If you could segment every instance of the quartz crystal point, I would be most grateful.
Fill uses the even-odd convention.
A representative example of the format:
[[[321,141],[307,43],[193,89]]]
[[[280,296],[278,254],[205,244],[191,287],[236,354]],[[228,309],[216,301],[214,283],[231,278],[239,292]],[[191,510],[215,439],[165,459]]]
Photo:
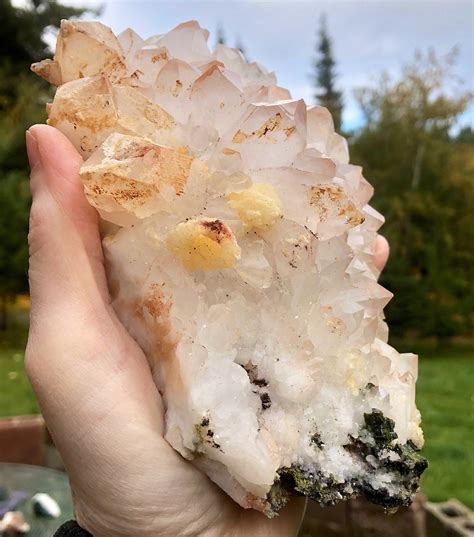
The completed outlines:
[[[130,29],[117,36],[100,23],[63,21],[54,59],[34,64],[33,70],[58,87],[47,122],[65,133],[85,159],[81,172],[87,198],[105,220],[103,241],[110,291],[118,316],[144,350],[166,406],[166,438],[174,449],[201,469],[241,505],[274,516],[292,494],[305,495],[325,505],[360,494],[390,509],[410,502],[426,463],[417,453],[423,442],[419,413],[415,405],[416,355],[399,353],[387,344],[388,332],[382,311],[392,295],[377,283],[378,272],[374,265],[374,240],[384,218],[367,204],[373,192],[358,166],[350,165],[346,140],[335,132],[328,110],[292,99],[288,91],[277,86],[275,76],[257,63],[247,63],[239,51],[219,44],[213,52],[207,47],[208,32],[191,20],[164,34],[144,40]]]

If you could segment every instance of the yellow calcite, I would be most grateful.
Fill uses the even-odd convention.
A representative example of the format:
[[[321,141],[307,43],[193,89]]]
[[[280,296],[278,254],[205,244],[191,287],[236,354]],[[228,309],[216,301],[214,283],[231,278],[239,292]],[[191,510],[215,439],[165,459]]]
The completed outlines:
[[[230,193],[227,197],[229,206],[236,211],[247,229],[264,229],[274,224],[283,214],[283,209],[281,201],[276,191],[273,186],[267,183],[255,183],[248,189],[237,192]]]
[[[210,270],[230,268],[240,259],[241,250],[230,228],[220,220],[216,219],[203,218],[190,220],[179,224],[168,236],[167,246],[182,262],[188,270]]]

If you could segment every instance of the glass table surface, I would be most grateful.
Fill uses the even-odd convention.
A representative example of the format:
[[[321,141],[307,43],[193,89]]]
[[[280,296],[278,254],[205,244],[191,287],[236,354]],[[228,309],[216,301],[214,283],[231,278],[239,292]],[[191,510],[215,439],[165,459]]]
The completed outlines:
[[[74,518],[71,494],[67,475],[62,472],[42,467],[18,464],[0,463],[0,487],[5,487],[8,492],[17,491],[23,491],[28,495],[15,509],[23,512],[25,518],[31,527],[28,537],[52,537],[59,526],[66,521]],[[31,501],[32,496],[40,492],[48,494],[60,505],[61,513],[59,518],[54,519],[36,516],[33,511]]]

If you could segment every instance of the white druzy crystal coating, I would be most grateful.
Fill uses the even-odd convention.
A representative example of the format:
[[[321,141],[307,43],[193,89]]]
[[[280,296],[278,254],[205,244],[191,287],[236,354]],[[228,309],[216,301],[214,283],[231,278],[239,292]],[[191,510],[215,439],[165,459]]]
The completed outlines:
[[[388,507],[408,502],[424,466],[415,459],[423,441],[415,401],[417,357],[399,353],[387,344],[388,331],[382,311],[392,295],[377,283],[378,273],[373,262],[375,236],[384,218],[367,204],[373,192],[358,167],[350,164],[346,140],[336,133],[328,110],[292,99],[288,91],[277,86],[275,76],[256,63],[247,63],[239,51],[219,44],[213,52],[207,46],[208,33],[194,21],[183,23],[168,33],[145,40],[129,29],[117,37],[101,23],[63,21],[54,59],[35,64],[32,69],[58,87],[54,101],[49,107],[49,123],[65,133],[85,159],[81,172],[88,199],[107,223],[103,241],[113,304],[121,320],[144,349],[166,405],[166,440],[186,458],[192,460],[240,504],[272,515],[284,504],[289,493],[305,494],[325,504],[360,493]]]

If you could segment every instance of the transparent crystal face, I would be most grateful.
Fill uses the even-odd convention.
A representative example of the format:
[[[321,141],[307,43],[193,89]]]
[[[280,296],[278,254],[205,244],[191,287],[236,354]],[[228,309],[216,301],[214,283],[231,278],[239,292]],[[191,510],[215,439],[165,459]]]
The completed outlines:
[[[326,505],[360,493],[387,507],[408,504],[426,464],[416,452],[424,443],[414,397],[418,358],[412,354],[400,354],[387,344],[388,334],[382,311],[392,295],[377,283],[378,272],[373,263],[374,240],[384,218],[368,205],[372,192],[359,167],[350,164],[346,140],[336,133],[328,110],[292,99],[288,91],[277,86],[275,76],[256,63],[248,64],[238,50],[219,45],[212,52],[207,45],[208,32],[191,20],[164,34],[144,40],[130,29],[117,36],[100,23],[63,21],[54,60],[44,60],[32,68],[59,88],[49,109],[49,123],[65,133],[85,159],[81,172],[87,198],[107,224],[103,240],[113,304],[121,320],[143,348],[166,405],[166,439],[179,452],[203,470],[240,504],[274,516],[292,494],[304,494]]]

